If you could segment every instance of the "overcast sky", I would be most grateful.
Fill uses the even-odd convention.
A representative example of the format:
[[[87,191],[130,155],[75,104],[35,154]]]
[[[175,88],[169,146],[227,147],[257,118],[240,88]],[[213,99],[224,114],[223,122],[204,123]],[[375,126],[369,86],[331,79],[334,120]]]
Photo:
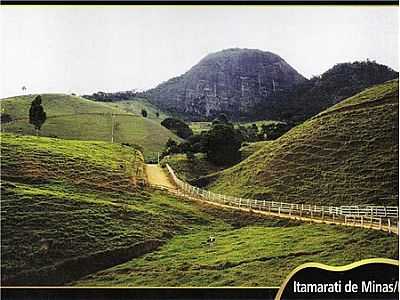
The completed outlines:
[[[374,60],[398,70],[398,6],[248,6],[203,6],[199,7],[187,6],[22,6],[4,6],[0,9],[1,24],[0,97],[22,94],[21,87],[25,84],[28,93],[60,92],[84,94],[99,91],[115,91],[151,88],[168,79],[183,73],[209,53],[228,48],[254,48],[273,52],[279,55],[302,74],[308,78],[322,73],[337,63],[369,59]]]

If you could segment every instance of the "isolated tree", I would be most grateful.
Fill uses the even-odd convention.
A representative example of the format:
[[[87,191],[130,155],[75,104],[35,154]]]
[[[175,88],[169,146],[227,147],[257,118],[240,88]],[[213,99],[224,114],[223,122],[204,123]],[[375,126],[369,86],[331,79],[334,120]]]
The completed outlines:
[[[159,112],[156,112],[156,116],[158,119],[160,115]]]
[[[142,109],[141,112],[142,116],[146,118],[147,116],[148,115],[146,110],[144,109]]]
[[[31,106],[29,112],[29,123],[33,125],[34,125],[36,131],[36,135],[38,135],[39,131],[46,120],[46,114],[41,104],[42,100],[40,95],[39,95],[35,97],[36,98],[32,101]]]

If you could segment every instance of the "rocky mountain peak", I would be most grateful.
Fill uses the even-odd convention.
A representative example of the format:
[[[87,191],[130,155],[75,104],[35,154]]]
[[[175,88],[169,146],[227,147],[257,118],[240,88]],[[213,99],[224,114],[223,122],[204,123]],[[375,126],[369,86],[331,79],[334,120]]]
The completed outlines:
[[[154,89],[149,91],[150,100],[162,108],[185,116],[193,120],[206,118],[211,119],[223,111],[232,119],[238,119],[244,117],[262,101],[267,101],[275,93],[286,89],[306,79],[280,57],[274,53],[253,49],[246,49],[232,48],[209,54],[186,73],[161,84]]]

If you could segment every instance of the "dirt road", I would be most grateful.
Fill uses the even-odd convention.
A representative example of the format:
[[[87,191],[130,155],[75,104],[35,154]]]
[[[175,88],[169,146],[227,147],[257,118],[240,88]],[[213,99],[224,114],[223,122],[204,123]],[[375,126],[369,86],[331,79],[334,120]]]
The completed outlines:
[[[163,187],[170,189],[176,189],[174,185],[171,182],[167,175],[164,171],[159,165],[155,164],[146,164],[146,172],[149,184],[151,185]]]

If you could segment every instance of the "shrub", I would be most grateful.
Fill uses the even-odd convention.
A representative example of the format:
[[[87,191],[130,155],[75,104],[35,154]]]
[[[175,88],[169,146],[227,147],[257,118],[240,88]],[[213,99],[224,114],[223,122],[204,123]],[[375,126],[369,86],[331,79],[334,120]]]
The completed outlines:
[[[180,137],[184,139],[186,139],[194,134],[193,133],[193,132],[189,126],[184,122],[178,119],[172,118],[165,118],[161,123],[161,125],[170,130]]]

